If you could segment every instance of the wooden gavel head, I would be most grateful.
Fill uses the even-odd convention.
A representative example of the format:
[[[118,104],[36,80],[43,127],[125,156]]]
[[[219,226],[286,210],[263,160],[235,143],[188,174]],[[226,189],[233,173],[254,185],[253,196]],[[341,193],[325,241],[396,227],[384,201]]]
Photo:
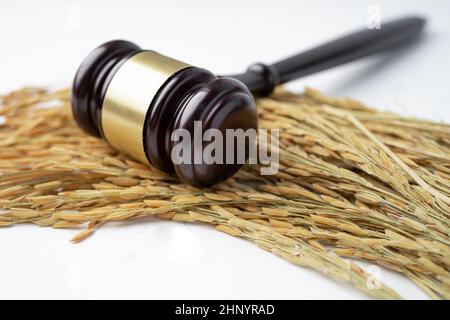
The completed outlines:
[[[113,147],[138,160],[165,172],[174,172],[186,183],[200,187],[207,187],[225,180],[237,172],[242,165],[238,163],[218,163],[208,164],[203,161],[194,161],[194,153],[203,151],[194,148],[204,148],[206,144],[198,145],[192,144],[192,161],[188,163],[174,163],[171,156],[175,144],[171,134],[178,129],[185,129],[194,137],[194,123],[201,121],[203,133],[209,129],[218,129],[225,137],[227,129],[257,129],[257,114],[254,99],[246,85],[236,79],[216,76],[205,69],[197,68],[154,52],[145,50],[128,41],[117,40],[105,43],[90,53],[80,66],[73,82],[72,99],[72,111],[77,124],[88,134],[106,139]],[[223,150],[224,154],[228,151],[224,143]]]
[[[419,38],[426,23],[425,19],[418,17],[408,17],[384,24],[381,30],[364,29],[270,65],[254,64],[244,73],[226,77],[219,77],[206,70],[194,67],[152,51],[143,50],[134,44],[126,41],[112,41],[102,45],[89,54],[80,67],[74,79],[72,95],[72,108],[75,120],[84,131],[92,135],[105,138],[113,147],[164,172],[175,172],[184,182],[201,187],[209,186],[225,180],[239,170],[247,155],[251,141],[242,148],[235,149],[227,140],[222,141],[222,153],[228,161],[218,162],[205,161],[201,155],[199,159],[195,156],[203,153],[203,149],[209,151],[211,143],[196,143],[197,124],[201,122],[201,132],[215,131],[225,137],[228,130],[245,132],[257,129],[257,116],[255,104],[252,94],[259,96],[269,95],[277,84],[281,84],[382,51],[398,47]],[[189,133],[190,137],[189,161],[174,161],[173,153],[179,145],[177,141],[172,139],[172,134],[181,131]]]

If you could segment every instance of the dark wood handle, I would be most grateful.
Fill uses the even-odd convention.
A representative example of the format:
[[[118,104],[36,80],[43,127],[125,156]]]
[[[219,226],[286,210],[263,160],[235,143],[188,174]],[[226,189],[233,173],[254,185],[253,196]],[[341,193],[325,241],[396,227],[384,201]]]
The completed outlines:
[[[315,48],[275,63],[269,66],[262,64],[256,64],[251,66],[246,73],[232,76],[247,85],[251,92],[258,96],[268,95],[276,85],[284,83],[343,64],[347,63],[366,56],[400,46],[418,38],[426,23],[425,18],[415,17],[409,17],[383,24],[380,29],[367,29],[356,32],[340,38]]]

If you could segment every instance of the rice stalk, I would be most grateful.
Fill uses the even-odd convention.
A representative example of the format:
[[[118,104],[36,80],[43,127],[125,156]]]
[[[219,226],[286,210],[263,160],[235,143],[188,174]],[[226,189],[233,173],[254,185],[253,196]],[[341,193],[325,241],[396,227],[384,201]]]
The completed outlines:
[[[233,178],[208,190],[197,189],[180,183],[176,177],[162,173],[138,163],[114,150],[103,141],[83,134],[72,120],[69,89],[54,91],[43,88],[25,88],[0,97],[0,148],[0,210],[0,228],[29,223],[43,227],[79,229],[71,242],[79,242],[91,236],[105,223],[133,220],[143,222],[143,218],[151,216],[175,221],[213,225],[218,231],[245,239],[291,263],[312,268],[332,278],[349,284],[375,298],[397,299],[399,295],[375,279],[376,287],[367,285],[375,280],[351,260],[358,259],[382,266],[403,274],[433,299],[450,299],[450,125],[377,111],[351,99],[328,97],[310,88],[300,95],[279,89],[269,97],[257,101],[261,128],[280,128],[280,170],[275,176],[259,176],[259,166],[246,166]]]

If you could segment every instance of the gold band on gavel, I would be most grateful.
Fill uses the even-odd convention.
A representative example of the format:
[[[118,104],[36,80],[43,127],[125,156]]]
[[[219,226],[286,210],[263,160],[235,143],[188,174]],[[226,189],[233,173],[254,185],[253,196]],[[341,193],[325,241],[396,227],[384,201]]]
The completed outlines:
[[[153,51],[144,51],[134,55],[125,62],[119,69],[114,76],[109,85],[103,101],[102,109],[101,122],[104,135],[106,139],[112,146],[121,151],[146,164],[150,164],[144,150],[144,126],[146,115],[153,99],[166,81],[177,72],[191,66],[189,65],[167,57]]]

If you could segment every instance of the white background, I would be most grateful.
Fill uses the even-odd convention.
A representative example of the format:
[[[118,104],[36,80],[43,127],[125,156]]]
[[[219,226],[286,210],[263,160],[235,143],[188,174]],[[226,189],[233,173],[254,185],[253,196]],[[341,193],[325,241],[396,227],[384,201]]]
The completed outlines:
[[[351,0],[333,1],[260,1],[138,1],[0,1],[0,91],[4,92],[27,85],[69,84],[79,64],[89,51],[105,41],[119,38],[131,40],[142,46],[221,74],[241,72],[251,63],[259,61],[269,63],[313,46],[366,24],[368,6],[376,4],[381,9],[382,19],[413,13],[421,14],[430,19],[425,39],[405,50],[370,58],[292,83],[289,88],[300,91],[306,84],[331,94],[355,97],[381,109],[438,120],[450,121],[450,113],[447,104],[450,99],[450,0],[382,1]],[[106,226],[85,242],[74,246],[67,243],[74,231],[45,229],[29,226],[0,229],[0,298],[157,298],[192,299],[200,298],[219,299],[314,299],[318,298],[363,299],[367,297],[349,286],[335,282],[310,270],[291,265],[243,240],[233,238],[205,226],[150,220],[145,223]],[[377,276],[407,298],[427,298],[424,294],[406,279],[382,268]]]

